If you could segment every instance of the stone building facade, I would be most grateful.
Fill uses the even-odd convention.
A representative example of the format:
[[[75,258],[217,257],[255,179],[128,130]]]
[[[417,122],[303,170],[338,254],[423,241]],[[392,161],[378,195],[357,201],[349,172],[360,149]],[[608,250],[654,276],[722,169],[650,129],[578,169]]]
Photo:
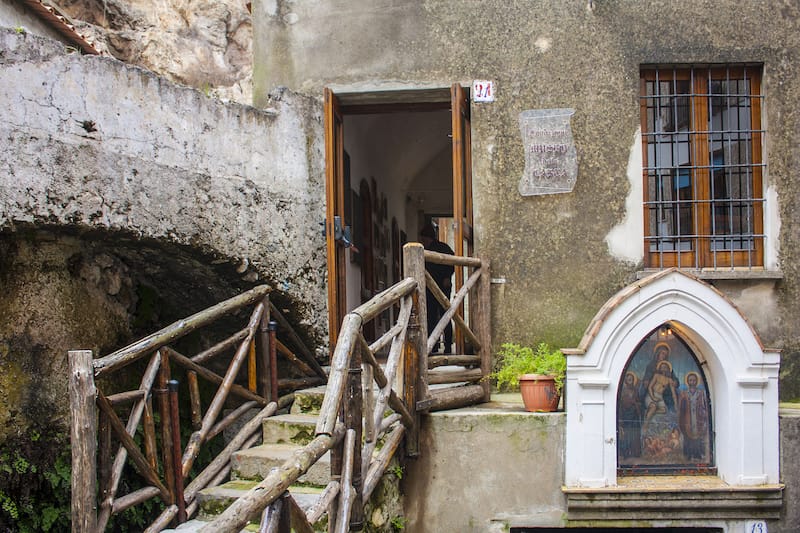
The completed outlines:
[[[395,258],[381,249],[386,219],[411,241],[429,219],[440,222],[440,236],[463,240],[492,265],[492,342],[549,343],[569,349],[570,370],[565,431],[566,473],[538,480],[542,492],[520,502],[509,497],[508,515],[529,514],[496,527],[557,527],[565,517],[585,527],[708,527],[715,531],[794,530],[794,458],[784,453],[779,474],[778,397],[789,402],[800,395],[798,278],[797,193],[793,178],[800,165],[796,153],[800,9],[788,2],[751,3],[696,1],[645,3],[625,0],[409,2],[331,0],[323,3],[254,2],[254,102],[259,106],[277,86],[321,99],[334,125],[328,136],[342,141],[343,178],[329,172],[328,180],[352,201],[336,213],[373,254],[349,254],[344,274],[348,307],[394,278],[380,274]],[[702,519],[686,511],[688,487],[675,483],[659,496],[674,513],[625,515],[648,488],[619,489],[615,417],[617,394],[635,353],[662,334],[679,334],[708,382],[718,435],[729,435],[728,444],[715,440],[714,478],[743,489],[763,483],[771,498],[783,498],[783,512],[761,512],[762,495],[748,516],[732,517],[707,495],[701,497]],[[676,267],[691,278],[683,288],[665,289],[648,309],[636,282]],[[423,530],[438,520],[421,499],[411,498],[412,525]],[[602,320],[619,301],[625,294],[627,329],[615,330]],[[430,497],[438,481],[419,468],[412,486]],[[648,423],[672,410],[658,396],[646,416]],[[785,449],[797,419],[784,412],[780,428]],[[424,460],[432,468],[444,461],[445,440],[437,441],[435,457]],[[485,531],[484,517],[458,523],[461,530]],[[455,84],[469,93],[468,112],[458,110]],[[482,511],[455,504],[452,521]],[[671,379],[675,402],[689,373]],[[340,167],[337,152],[329,148],[326,167]],[[757,428],[734,438],[745,419]],[[497,485],[490,495],[501,499],[507,488]],[[558,127],[547,121],[557,114],[567,118]],[[558,463],[562,449],[555,448],[550,459]],[[604,346],[591,346],[600,331]],[[501,469],[484,471],[491,480]],[[650,463],[644,471],[664,471]],[[690,477],[704,469],[691,467]]]
[[[703,70],[710,66],[747,67],[760,78],[762,188],[756,202],[761,207],[758,230],[763,237],[763,257],[731,267],[722,263],[685,261],[681,266],[720,289],[742,310],[766,346],[782,349],[781,398],[787,401],[800,396],[796,359],[800,351],[798,289],[800,239],[795,235],[797,150],[798,112],[796,103],[800,90],[798,70],[800,10],[791,2],[748,3],[700,1],[652,3],[618,0],[551,2],[516,1],[406,2],[333,0],[315,4],[254,2],[255,105],[263,105],[273,87],[282,86],[319,99],[325,87],[342,96],[342,104],[375,101],[392,93],[396,102],[422,102],[432,88],[448,88],[455,82],[469,88],[476,79],[494,82],[494,102],[470,102],[475,250],[492,262],[493,339],[497,343],[547,341],[559,346],[575,346],[598,308],[619,289],[660,266],[646,258],[643,174],[642,84],[646,74],[658,67]],[[370,136],[381,140],[385,153],[363,141],[364,119],[345,114],[345,148],[352,152],[351,188],[357,191],[359,179],[374,177],[387,192],[389,206],[405,224],[410,239],[418,228],[417,208],[411,215],[407,204],[438,193],[423,190],[413,176],[445,175],[442,187],[448,188],[449,155],[441,165],[421,148],[382,136],[386,128],[398,133],[418,127],[412,134],[424,139],[428,131],[412,120],[371,127]],[[575,110],[570,122],[578,161],[577,179],[571,193],[523,196],[518,188],[525,171],[525,143],[520,126],[521,112],[563,108]],[[391,160],[402,176],[377,165],[359,164],[361,150],[369,150]],[[452,200],[430,208],[440,214],[452,208]],[[403,180],[410,185],[394,193],[390,182]],[[386,147],[395,144],[404,150],[398,158]],[[449,120],[441,131],[449,136]]]

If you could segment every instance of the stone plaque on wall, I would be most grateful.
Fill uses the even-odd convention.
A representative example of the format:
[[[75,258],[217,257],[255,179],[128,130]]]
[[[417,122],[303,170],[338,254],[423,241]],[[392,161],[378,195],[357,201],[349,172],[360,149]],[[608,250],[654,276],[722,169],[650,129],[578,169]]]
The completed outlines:
[[[519,184],[520,195],[527,196],[571,192],[576,182],[578,165],[576,148],[569,123],[575,109],[563,108],[559,109],[527,110],[520,113],[519,120],[525,154],[525,169]]]

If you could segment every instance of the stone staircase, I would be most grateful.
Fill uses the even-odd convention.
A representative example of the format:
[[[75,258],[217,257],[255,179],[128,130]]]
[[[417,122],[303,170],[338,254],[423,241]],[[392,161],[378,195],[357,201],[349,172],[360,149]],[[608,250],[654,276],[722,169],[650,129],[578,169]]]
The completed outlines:
[[[190,533],[198,530],[225,510],[230,504],[249,490],[265,477],[272,468],[281,466],[292,454],[314,438],[316,423],[325,390],[325,385],[296,392],[289,413],[274,416],[265,420],[262,427],[263,441],[261,445],[235,453],[231,461],[231,480],[221,485],[204,489],[198,495],[199,510],[196,518],[171,531]],[[330,479],[330,453],[326,454],[306,472],[289,491],[302,509],[306,509],[313,505]],[[325,516],[316,526],[318,531],[327,531],[327,520]],[[250,517],[254,521],[258,521],[260,517]],[[251,526],[246,531],[258,529]]]

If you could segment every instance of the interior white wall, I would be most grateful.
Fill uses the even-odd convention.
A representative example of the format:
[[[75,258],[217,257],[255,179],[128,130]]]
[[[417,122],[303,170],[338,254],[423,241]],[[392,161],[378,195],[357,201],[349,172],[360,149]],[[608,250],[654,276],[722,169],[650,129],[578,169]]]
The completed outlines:
[[[391,221],[395,216],[400,231],[405,231],[408,241],[417,241],[420,227],[419,221],[423,212],[429,213],[446,214],[452,211],[452,180],[450,124],[450,110],[420,112],[405,112],[363,115],[344,115],[344,147],[350,157],[350,170],[351,188],[358,193],[362,178],[370,182],[374,178],[379,193],[383,193],[387,200],[387,225],[391,231]],[[350,310],[360,303],[361,268],[347,259],[347,305]]]

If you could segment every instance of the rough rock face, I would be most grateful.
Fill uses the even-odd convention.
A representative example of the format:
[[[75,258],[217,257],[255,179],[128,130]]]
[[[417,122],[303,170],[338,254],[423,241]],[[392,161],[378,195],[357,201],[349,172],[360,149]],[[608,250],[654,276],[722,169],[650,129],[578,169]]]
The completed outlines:
[[[144,67],[170,80],[197,88],[221,98],[249,104],[252,100],[251,78],[252,70],[252,27],[250,14],[243,0],[164,0],[157,2],[150,0],[59,0],[58,5],[77,22],[79,31],[95,40],[99,49],[123,61]]]

